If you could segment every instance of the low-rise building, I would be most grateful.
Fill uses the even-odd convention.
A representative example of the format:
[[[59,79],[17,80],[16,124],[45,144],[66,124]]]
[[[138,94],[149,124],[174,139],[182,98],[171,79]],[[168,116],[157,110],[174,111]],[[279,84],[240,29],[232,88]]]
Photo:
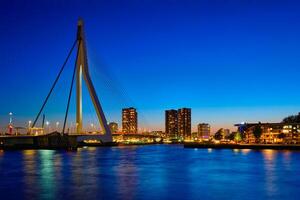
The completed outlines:
[[[244,140],[249,143],[254,143],[258,142],[263,143],[285,143],[289,144],[294,143],[300,143],[300,123],[246,123],[242,124],[236,124],[239,128],[239,132],[241,132],[244,136]],[[255,129],[256,131],[258,126],[259,127],[259,131],[257,131],[261,133],[255,135]]]

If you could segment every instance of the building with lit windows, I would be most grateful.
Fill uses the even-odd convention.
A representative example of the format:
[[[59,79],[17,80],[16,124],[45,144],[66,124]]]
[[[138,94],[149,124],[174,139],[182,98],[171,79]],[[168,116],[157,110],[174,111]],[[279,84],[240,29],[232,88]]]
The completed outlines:
[[[187,140],[191,140],[191,109],[189,108],[182,108],[178,110],[178,136],[183,139]]]
[[[138,127],[138,115],[136,109],[132,107],[128,108],[126,108],[122,109],[122,132],[125,133],[137,133]]]
[[[236,124],[239,128],[239,132],[243,133],[245,137],[245,141],[249,143],[255,143],[256,139],[253,132],[258,125],[261,129],[261,135],[259,139],[258,139],[260,143],[264,143],[268,144],[279,143],[291,144],[300,143],[300,123],[244,123],[242,124]]]
[[[207,123],[199,123],[197,129],[198,127],[198,136],[197,134],[198,139],[209,139],[210,135],[210,132],[211,128],[209,124]]]
[[[114,122],[110,122],[112,123],[109,123],[109,127],[112,133],[117,133],[118,131],[118,123]]]
[[[173,110],[174,109],[170,110],[166,110],[165,113],[165,131],[166,137],[170,138],[171,139],[177,139],[178,135],[178,114],[177,110]]]

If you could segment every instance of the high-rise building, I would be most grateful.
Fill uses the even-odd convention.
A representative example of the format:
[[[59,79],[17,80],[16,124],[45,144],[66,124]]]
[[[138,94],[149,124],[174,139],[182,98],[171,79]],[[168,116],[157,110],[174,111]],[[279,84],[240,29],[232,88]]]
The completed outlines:
[[[179,137],[183,138],[184,139],[191,139],[191,109],[189,108],[182,108],[178,110],[178,133]]]
[[[211,128],[209,124],[205,123],[199,123],[198,126],[198,138],[204,139],[208,139],[210,135],[210,128]]]
[[[122,109],[122,132],[125,133],[137,133],[138,123],[138,117],[136,109],[132,107],[128,108],[126,108]]]
[[[177,110],[166,110],[165,113],[165,133],[168,138],[173,138],[173,139],[177,138],[178,134],[178,114]]]
[[[111,122],[110,124],[109,122],[109,127],[112,133],[114,133],[118,132],[118,124],[115,122]]]

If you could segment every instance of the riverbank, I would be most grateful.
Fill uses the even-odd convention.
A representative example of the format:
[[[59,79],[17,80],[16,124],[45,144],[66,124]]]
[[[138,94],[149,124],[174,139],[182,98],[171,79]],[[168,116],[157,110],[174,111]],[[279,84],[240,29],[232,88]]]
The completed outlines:
[[[184,148],[204,148],[223,149],[248,149],[261,150],[265,149],[282,150],[300,150],[300,145],[293,145],[275,144],[222,144],[204,143],[194,143],[190,142],[192,143],[184,143]]]
[[[37,149],[58,149],[75,150],[77,149],[77,145],[76,136],[62,135],[58,132],[54,132],[46,135],[36,135],[38,136],[33,135],[13,136],[1,136],[0,139],[0,149],[3,150],[16,150]]]

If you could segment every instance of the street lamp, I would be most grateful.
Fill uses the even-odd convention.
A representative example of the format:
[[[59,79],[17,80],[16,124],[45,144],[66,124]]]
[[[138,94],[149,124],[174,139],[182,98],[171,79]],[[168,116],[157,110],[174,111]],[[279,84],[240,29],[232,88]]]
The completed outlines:
[[[9,123],[11,124],[12,122],[12,117],[13,113],[11,112],[9,113],[10,119]]]
[[[94,125],[95,124],[91,123],[92,133],[94,130]]]
[[[56,122],[56,128],[58,131],[59,122]]]
[[[28,129],[27,133],[30,134],[31,132],[31,125],[32,121],[30,119],[28,122]]]
[[[50,122],[48,121],[46,121],[47,130],[49,133],[49,126]]]

